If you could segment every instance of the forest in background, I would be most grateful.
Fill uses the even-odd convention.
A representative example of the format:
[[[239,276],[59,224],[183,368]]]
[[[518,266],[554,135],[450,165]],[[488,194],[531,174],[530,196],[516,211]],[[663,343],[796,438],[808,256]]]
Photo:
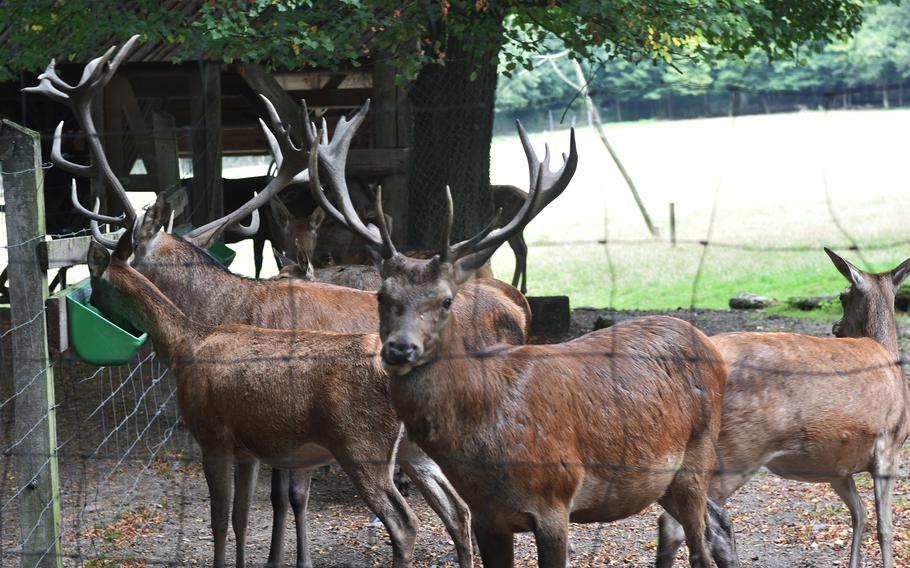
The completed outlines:
[[[598,106],[604,121],[622,121],[654,118],[671,119],[794,111],[799,109],[872,107],[885,108],[910,104],[910,0],[869,5],[861,28],[847,41],[802,45],[794,58],[769,61],[766,54],[755,50],[743,59],[729,58],[709,62],[674,59],[671,65],[655,64],[652,59],[635,62],[604,57],[582,63],[590,94]],[[498,128],[512,129],[509,118],[520,118],[532,128],[540,129],[569,124],[573,116],[579,123],[585,120],[583,102],[576,89],[565,82],[559,74],[575,79],[573,64],[562,52],[562,42],[553,38],[551,42],[551,56],[537,57],[532,68],[502,66],[496,100]]]

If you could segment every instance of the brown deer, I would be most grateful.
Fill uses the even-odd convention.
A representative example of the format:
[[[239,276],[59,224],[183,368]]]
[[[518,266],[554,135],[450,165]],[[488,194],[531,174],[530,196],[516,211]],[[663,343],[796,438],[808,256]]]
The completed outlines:
[[[310,158],[311,189],[329,215],[343,221],[369,243],[382,258],[383,285],[378,292],[382,365],[392,377],[391,397],[411,439],[437,461],[472,510],[473,525],[485,567],[513,566],[513,533],[532,530],[537,541],[539,566],[565,568],[567,560],[568,523],[611,521],[633,515],[656,501],[683,524],[693,567],[706,567],[710,562],[705,541],[724,553],[715,557],[725,566],[736,564],[732,530],[721,509],[708,506],[706,494],[720,422],[726,373],[720,354],[707,337],[687,322],[667,317],[652,317],[624,323],[562,344],[498,347],[473,353],[464,348],[453,307],[471,274],[486,262],[494,249],[527,224],[539,207],[542,193],[549,203],[566,188],[578,163],[573,131],[570,152],[559,172],[549,172],[549,158],[531,164],[531,193],[517,215],[497,231],[491,226],[468,240],[450,246],[447,231],[441,254],[426,261],[409,258],[396,251],[378,209],[379,228],[364,226],[353,212],[342,175],[344,155],[336,146],[313,145]],[[317,159],[340,206],[336,208],[321,191]],[[449,195],[448,228],[453,222]]]
[[[277,468],[311,468],[337,460],[374,513],[383,521],[392,539],[394,566],[411,566],[417,519],[392,483],[390,468],[400,441],[415,481],[433,488],[425,494],[436,510],[446,511],[443,517],[455,540],[461,566],[471,566],[469,512],[435,465],[401,434],[401,425],[390,403],[388,379],[378,361],[379,340],[375,334],[348,334],[294,330],[273,330],[241,325],[206,326],[187,317],[146,278],[129,266],[131,234],[125,234],[113,255],[93,241],[88,261],[92,279],[92,304],[117,321],[128,321],[150,334],[157,352],[175,373],[181,417],[202,449],[204,470],[210,493],[216,567],[224,566],[232,484],[231,468],[237,466],[232,520],[237,544],[237,566],[243,566],[247,519],[259,459]]]
[[[108,217],[89,211],[73,200],[82,213],[96,221],[107,222],[129,227],[135,244],[131,262],[136,269],[149,279],[191,319],[207,325],[244,324],[281,329],[299,328],[341,332],[372,332],[378,328],[376,294],[318,283],[257,281],[235,275],[225,269],[196,244],[206,245],[202,240],[180,238],[164,231],[170,219],[169,207],[161,196],[132,226],[125,219],[138,217],[123,192],[119,201],[126,213],[121,217]],[[456,302],[456,308],[462,312],[466,345],[473,349],[499,342],[518,344],[526,342],[530,313],[527,301],[515,290],[497,280],[469,287],[462,302]],[[288,471],[273,470],[271,498],[275,513],[269,563],[277,566],[283,556],[283,535],[289,500],[297,522],[298,567],[312,566],[307,545],[305,520],[310,478],[308,473],[301,470],[288,477]],[[244,206],[245,212],[233,213],[210,224],[215,227],[201,237],[216,240],[231,222],[236,222],[263,205],[287,184],[306,179],[307,152],[294,146],[270,103],[265,99],[270,125],[262,123],[267,137],[274,139],[287,163],[279,166],[275,177],[261,193]],[[73,87],[58,81],[51,65],[39,88],[31,89],[56,94],[52,97],[72,107],[84,131],[95,132],[90,110],[92,98],[101,90],[134,43],[131,39],[110,62],[113,50],[91,63],[85,75],[92,78]],[[52,158],[56,165],[80,175],[89,175],[97,167],[112,188],[123,188],[109,166],[101,144],[91,145],[94,166],[83,166],[64,160],[60,151],[58,126]],[[342,119],[332,139],[350,139],[347,134],[351,125],[363,120],[369,104],[369,100],[350,122]],[[117,244],[106,239],[104,245],[113,248]]]
[[[860,567],[862,538],[866,523],[866,511],[852,477],[865,470],[873,476],[878,535],[884,567],[893,567],[891,502],[900,448],[908,436],[907,387],[899,367],[899,354],[894,313],[894,292],[910,271],[910,258],[889,272],[874,274],[863,272],[826,247],[825,251],[851,285],[841,296],[845,316],[833,326],[836,338],[821,338],[791,333],[729,333],[711,337],[730,367],[717,452],[717,471],[711,482],[709,497],[721,505],[762,467],[786,479],[829,484],[850,510],[853,533],[849,567]],[[678,524],[665,515],[661,517],[657,567],[670,567],[683,538]]]

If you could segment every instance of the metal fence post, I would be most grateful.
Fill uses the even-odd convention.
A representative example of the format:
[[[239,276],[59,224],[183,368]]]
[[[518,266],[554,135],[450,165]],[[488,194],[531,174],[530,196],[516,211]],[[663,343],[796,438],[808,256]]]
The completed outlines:
[[[15,439],[21,443],[13,451],[18,454],[18,473],[21,538],[21,567],[26,568],[58,568],[62,566],[61,543],[61,514],[55,416],[53,368],[49,361],[46,325],[44,314],[47,294],[47,274],[38,257],[38,244],[44,240],[45,229],[42,161],[38,134],[4,119],[0,125],[0,172],[5,196],[9,259],[9,279],[14,383],[15,401]]]

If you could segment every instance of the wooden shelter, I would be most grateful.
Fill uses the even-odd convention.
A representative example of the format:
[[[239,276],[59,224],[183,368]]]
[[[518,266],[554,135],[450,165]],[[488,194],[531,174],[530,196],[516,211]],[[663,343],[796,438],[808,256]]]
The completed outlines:
[[[331,130],[339,117],[350,113],[371,97],[371,111],[353,143],[347,166],[347,177],[383,185],[387,211],[395,217],[398,227],[407,227],[407,175],[412,122],[405,94],[395,83],[393,64],[367,61],[359,68],[270,73],[259,65],[198,61],[170,64],[171,45],[148,43],[138,46],[105,89],[94,114],[98,130],[104,134],[104,144],[115,173],[122,179],[128,191],[165,191],[179,186],[178,157],[192,157],[194,179],[189,191],[187,212],[192,212],[191,222],[198,226],[223,214],[225,200],[222,188],[222,156],[268,155],[268,148],[257,119],[266,115],[258,94],[264,94],[272,101],[283,121],[292,124],[296,132],[302,133],[301,99],[306,100],[311,120],[325,117]],[[47,157],[53,131],[58,121],[66,119],[64,151],[80,160],[85,147],[75,134],[78,126],[63,105],[40,96],[20,92],[22,87],[38,84],[36,77],[23,74],[18,82],[0,84],[0,116],[40,131]],[[77,81],[84,63],[69,63],[56,66],[64,79]],[[144,163],[146,174],[130,174],[138,158]]]

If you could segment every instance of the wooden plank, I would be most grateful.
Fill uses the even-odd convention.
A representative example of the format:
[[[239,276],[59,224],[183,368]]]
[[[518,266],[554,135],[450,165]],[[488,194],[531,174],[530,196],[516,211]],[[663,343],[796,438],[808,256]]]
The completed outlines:
[[[324,71],[307,71],[305,72],[281,73],[274,73],[273,77],[282,88],[288,91],[307,91],[324,89],[336,72]],[[343,75],[343,80],[338,84],[338,89],[370,89],[372,85],[372,75],[370,71],[363,69],[351,69],[336,74]]]
[[[44,312],[47,293],[47,274],[38,264],[36,246],[45,234],[41,157],[39,134],[4,119],[0,125],[0,166],[7,210],[6,222],[9,247],[9,275],[10,293],[14,389],[18,394],[15,400],[15,439],[20,440],[17,479],[19,484],[28,483],[19,496],[19,518],[21,533],[26,540],[21,543],[21,567],[61,568],[62,564],[60,532],[61,518],[55,413],[53,370],[49,363],[47,333]]]
[[[115,93],[115,102],[121,107],[132,135],[132,139],[149,175],[155,176],[158,169],[156,162],[155,148],[150,136],[148,135],[150,130],[146,122],[131,85],[125,76],[115,75],[106,89]],[[127,173],[132,164],[123,164],[127,170],[122,173]]]
[[[166,112],[156,111],[153,115],[153,143],[157,166],[156,178],[158,191],[164,191],[177,186],[180,182],[180,176],[176,125],[174,117]]]
[[[37,244],[37,257],[42,268],[49,270],[85,264],[92,236],[88,235],[47,241],[42,241]],[[105,233],[106,237],[113,239],[119,238],[115,233]]]
[[[194,173],[190,198],[193,224],[198,227],[223,216],[222,163],[222,142],[221,85],[221,65],[216,62],[202,62],[200,72],[193,77],[192,85],[194,93],[192,115],[192,123],[193,169]]]

